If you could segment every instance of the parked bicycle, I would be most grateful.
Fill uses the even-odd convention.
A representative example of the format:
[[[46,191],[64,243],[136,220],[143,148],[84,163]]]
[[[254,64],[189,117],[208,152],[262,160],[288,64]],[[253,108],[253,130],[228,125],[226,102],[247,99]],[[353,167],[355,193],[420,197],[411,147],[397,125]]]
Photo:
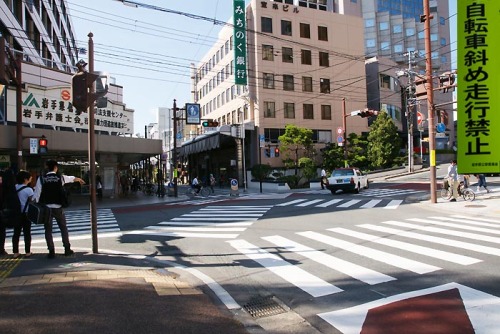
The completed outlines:
[[[209,196],[211,192],[209,188],[202,186],[198,194],[196,192],[196,188],[191,186],[189,187],[188,187],[186,191],[186,195],[190,197],[198,196],[207,197]]]
[[[464,182],[462,181],[461,180],[457,189],[458,193],[458,196],[462,196],[463,197],[465,201],[473,201],[475,198],[475,192],[471,189],[465,186]],[[450,200],[452,197],[452,188],[449,183],[448,180],[444,179],[441,191],[441,197],[446,200]]]

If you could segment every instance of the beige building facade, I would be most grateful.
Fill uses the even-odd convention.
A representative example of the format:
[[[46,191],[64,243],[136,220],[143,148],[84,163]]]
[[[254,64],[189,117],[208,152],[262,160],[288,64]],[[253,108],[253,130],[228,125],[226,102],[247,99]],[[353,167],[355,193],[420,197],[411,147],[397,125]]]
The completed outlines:
[[[316,148],[321,148],[328,143],[337,143],[338,137],[344,135],[343,125],[345,120],[347,134],[354,133],[360,134],[369,130],[367,118],[351,117],[349,112],[367,108],[363,24],[361,16],[344,15],[333,11],[333,2],[328,10],[282,2],[253,0],[246,8],[247,28],[247,58],[248,86],[235,85],[234,72],[233,28],[230,24],[222,28],[216,43],[196,67],[193,83],[194,101],[200,105],[202,119],[215,120],[225,129],[232,127],[240,128],[235,132],[241,137],[241,127],[245,129],[244,151],[246,166],[262,163],[277,167],[283,166],[282,156],[274,157],[274,148],[281,146],[277,138],[284,133],[287,123],[312,130]],[[191,154],[202,154],[206,157],[216,154],[217,147],[206,151],[201,144],[199,151],[189,150]],[[204,128],[200,126],[197,131],[205,137],[216,136],[217,128]],[[218,158],[216,163],[205,167],[217,173],[225,162]],[[265,148],[271,148],[271,154],[267,157]],[[355,6],[348,12],[356,12]],[[198,174],[205,171],[196,168]],[[322,163],[318,154],[317,163]]]

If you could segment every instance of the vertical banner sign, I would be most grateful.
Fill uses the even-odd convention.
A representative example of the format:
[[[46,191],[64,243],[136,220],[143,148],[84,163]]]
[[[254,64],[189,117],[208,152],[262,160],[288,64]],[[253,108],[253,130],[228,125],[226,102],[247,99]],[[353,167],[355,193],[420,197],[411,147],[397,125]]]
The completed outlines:
[[[460,174],[500,172],[500,150],[498,146],[500,142],[500,45],[497,40],[500,33],[500,0],[461,0],[457,2],[458,8],[458,68],[457,72],[459,77],[458,84],[457,108],[458,169]]]
[[[245,0],[234,0],[233,4],[234,10],[233,19],[234,17],[234,63],[235,83],[238,85],[247,85],[247,65],[246,42],[246,25],[245,4]]]

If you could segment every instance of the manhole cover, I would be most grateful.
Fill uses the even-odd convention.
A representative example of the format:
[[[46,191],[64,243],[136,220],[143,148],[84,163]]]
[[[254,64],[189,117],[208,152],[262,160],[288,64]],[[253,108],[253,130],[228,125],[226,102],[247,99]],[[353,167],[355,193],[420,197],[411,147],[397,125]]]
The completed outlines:
[[[465,205],[465,207],[478,208],[486,207],[486,205]]]
[[[274,296],[270,296],[264,297],[260,296],[254,298],[242,307],[254,318],[261,318],[275,315],[288,312],[276,301]]]

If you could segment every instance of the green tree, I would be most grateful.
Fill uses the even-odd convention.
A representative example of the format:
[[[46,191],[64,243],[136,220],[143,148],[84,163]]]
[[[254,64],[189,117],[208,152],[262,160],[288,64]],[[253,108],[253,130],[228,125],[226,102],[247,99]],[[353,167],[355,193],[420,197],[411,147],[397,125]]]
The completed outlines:
[[[348,137],[348,155],[347,162],[349,166],[354,166],[363,169],[367,169],[369,166],[369,162],[367,154],[368,144],[367,135],[362,135],[360,136],[354,133],[350,133]]]
[[[339,167],[344,166],[344,147],[339,146],[334,143],[328,143],[322,150],[323,164],[323,168],[326,170],[331,171]]]
[[[313,178],[317,176],[316,167],[315,163],[314,162],[311,158],[305,157],[303,157],[299,159],[299,166],[302,170],[302,174],[308,181]]]
[[[392,120],[386,112],[380,112],[375,120],[370,127],[370,132],[368,136],[368,158],[372,167],[375,168],[383,168],[392,167],[399,155],[401,143],[397,132],[397,128]]]
[[[272,169],[272,167],[268,164],[257,164],[252,167],[251,172],[252,176],[259,181],[263,181],[270,173]]]
[[[313,131],[310,129],[298,127],[292,124],[288,124],[285,128],[285,133],[277,138],[280,142],[281,152],[283,153],[284,157],[283,161],[292,163],[295,168],[295,175],[298,175],[299,158],[302,156],[310,157],[314,154],[313,149]]]

